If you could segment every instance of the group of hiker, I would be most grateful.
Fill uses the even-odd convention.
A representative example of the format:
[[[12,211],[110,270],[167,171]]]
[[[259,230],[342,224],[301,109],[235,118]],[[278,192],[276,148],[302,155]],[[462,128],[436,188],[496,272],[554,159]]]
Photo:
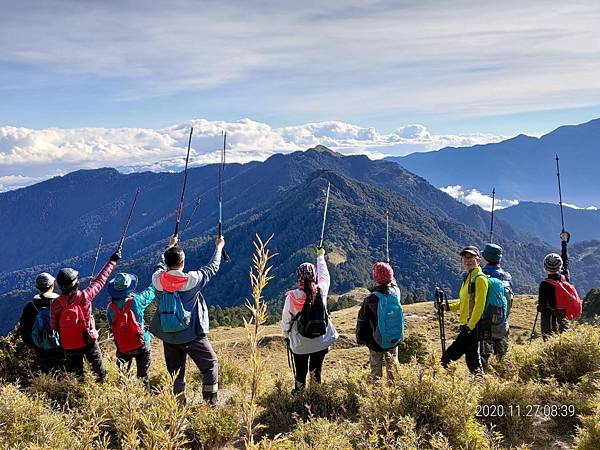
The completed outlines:
[[[98,381],[103,382],[106,375],[91,304],[106,284],[109,300],[106,317],[115,342],[117,363],[122,372],[129,372],[135,358],[138,378],[149,388],[148,373],[151,361],[151,335],[162,340],[167,369],[174,381],[173,390],[181,402],[185,403],[185,372],[188,355],[202,374],[204,400],[211,404],[217,403],[218,383],[218,359],[207,336],[209,331],[208,309],[201,291],[218,271],[225,242],[221,235],[215,242],[215,250],[209,262],[197,270],[185,272],[185,254],[176,236],[172,236],[154,271],[150,285],[138,293],[138,278],[133,274],[121,272],[109,279],[121,257],[120,249],[115,251],[99,273],[81,290],[77,271],[71,268],[61,269],[55,277],[43,272],[36,279],[37,295],[25,306],[20,321],[22,338],[43,371],[67,370],[81,379],[84,374],[84,359],[88,361]],[[509,317],[513,299],[512,276],[501,267],[502,247],[489,242],[481,252],[476,246],[467,246],[459,253],[464,271],[458,302],[435,302],[439,314],[445,311],[460,311],[459,332],[452,344],[443,351],[441,362],[444,367],[464,356],[469,370],[475,374],[483,374],[492,353],[501,359],[508,351]],[[330,280],[323,246],[316,248],[316,265],[307,261],[296,269],[297,286],[286,293],[281,322],[281,330],[290,354],[295,378],[294,394],[305,388],[309,372],[315,383],[320,383],[324,358],[339,336],[326,309]],[[391,264],[380,261],[372,266],[373,288],[361,304],[356,323],[356,343],[368,346],[372,380],[381,379],[385,365],[388,379],[393,379],[393,366],[398,362],[398,347],[403,339],[405,325],[400,293]],[[540,284],[538,306],[543,337],[565,330],[567,321],[578,315],[568,303],[573,297],[568,279],[567,232],[562,232],[561,255],[551,253],[544,258],[544,268],[548,276]],[[144,311],[153,302],[158,304],[148,327],[144,320]],[[54,293],[55,285],[60,293]]]

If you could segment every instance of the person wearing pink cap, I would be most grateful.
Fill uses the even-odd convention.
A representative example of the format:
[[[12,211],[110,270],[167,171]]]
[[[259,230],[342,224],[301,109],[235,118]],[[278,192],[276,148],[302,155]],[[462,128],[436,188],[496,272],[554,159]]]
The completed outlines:
[[[364,299],[358,315],[356,327],[356,340],[359,345],[366,345],[370,350],[371,380],[376,381],[382,377],[384,363],[388,380],[392,380],[394,373],[393,367],[398,363],[398,346],[402,341],[404,326],[404,316],[400,301],[401,297],[400,291],[395,282],[392,266],[385,262],[378,262],[373,265],[372,272],[376,286],[371,289],[371,294]]]

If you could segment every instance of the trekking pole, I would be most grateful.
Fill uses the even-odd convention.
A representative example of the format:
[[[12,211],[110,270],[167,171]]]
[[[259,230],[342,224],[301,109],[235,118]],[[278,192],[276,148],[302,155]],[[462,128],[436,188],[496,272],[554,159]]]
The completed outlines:
[[[529,342],[531,343],[532,340],[535,334],[535,331],[539,314],[539,310],[537,313],[536,311],[536,315],[533,326],[530,336]]]
[[[564,234],[565,230],[564,222],[563,209],[562,195],[561,188],[560,176],[559,163],[559,158],[558,154],[556,154],[556,158],[557,174],[558,183],[559,197],[559,201],[561,216],[561,221],[562,231]]]
[[[200,204],[200,196],[199,196],[196,202],[191,214],[190,215],[187,219],[185,223],[184,227],[181,233],[182,234],[184,233],[189,225],[191,220],[195,213],[197,209]]]
[[[292,370],[295,379],[296,375],[296,371],[294,359],[291,350],[289,343],[287,343],[287,349],[288,365]]]
[[[175,230],[173,236],[178,237],[179,232],[179,228],[183,207],[185,193],[187,181],[188,171],[188,165],[190,153],[191,143],[193,131],[193,126],[190,130],[187,153],[184,172],[184,178],[182,190],[179,205],[177,214]]]
[[[98,244],[97,249],[97,250],[95,254],[93,266],[90,278],[93,278],[95,273],[95,270],[101,247],[103,238],[101,236]]]
[[[492,203],[491,218],[490,233],[490,237],[489,242],[492,243],[493,243],[493,236],[494,216],[495,196],[495,188],[494,186],[492,193]]]
[[[140,192],[140,188],[137,188],[137,189],[129,214],[125,227],[121,235],[118,246],[118,251],[122,250],[123,245],[127,231],[131,221],[134,208],[137,201],[138,196]]]
[[[222,173],[225,167],[226,141],[227,133],[224,129],[223,134],[223,148],[221,156],[221,163],[219,167],[219,210],[218,233],[218,237],[221,238],[222,236],[222,206],[223,200]],[[223,247],[222,252],[223,261],[228,262],[230,259]]]
[[[321,233],[319,244],[319,248],[323,246],[323,242],[325,226],[327,213],[329,197],[330,189],[330,182],[328,182],[324,211],[323,218]]]
[[[440,337],[442,352],[443,355],[446,350],[445,322],[443,305],[448,306],[448,301],[444,291],[436,286],[435,296],[435,300],[437,308]]]
[[[389,265],[390,262],[389,251],[389,211],[386,211],[386,261]]]

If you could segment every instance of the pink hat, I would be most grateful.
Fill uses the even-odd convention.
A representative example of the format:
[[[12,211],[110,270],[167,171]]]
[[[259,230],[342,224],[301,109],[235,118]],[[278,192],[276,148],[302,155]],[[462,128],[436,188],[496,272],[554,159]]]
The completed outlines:
[[[373,265],[372,272],[374,281],[378,284],[390,284],[394,276],[392,267],[388,263],[384,262],[378,262]]]

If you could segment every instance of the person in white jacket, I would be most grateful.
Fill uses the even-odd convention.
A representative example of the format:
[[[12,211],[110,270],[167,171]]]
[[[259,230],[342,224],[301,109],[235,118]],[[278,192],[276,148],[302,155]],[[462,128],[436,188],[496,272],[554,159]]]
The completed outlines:
[[[326,318],[327,323],[324,334],[311,338],[301,335],[298,329],[299,317],[307,301],[312,305],[316,302],[322,301],[325,312],[327,308],[327,297],[330,285],[330,277],[325,260],[325,249],[317,248],[317,262],[316,267],[310,263],[303,263],[296,269],[297,281],[297,288],[287,292],[282,314],[281,327],[283,336],[292,352],[295,366],[295,384],[294,393],[302,392],[306,383],[306,378],[309,370],[317,383],[321,383],[321,372],[324,359],[330,347],[337,339],[338,335],[328,314]]]

